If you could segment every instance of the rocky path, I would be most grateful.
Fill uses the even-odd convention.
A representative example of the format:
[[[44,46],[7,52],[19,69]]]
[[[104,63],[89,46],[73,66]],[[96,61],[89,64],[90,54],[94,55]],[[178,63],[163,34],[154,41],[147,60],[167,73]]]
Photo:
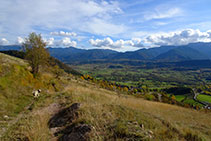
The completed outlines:
[[[88,138],[88,133],[91,132],[91,126],[86,124],[77,124],[73,123],[74,120],[78,118],[78,109],[79,109],[81,104],[79,103],[73,103],[71,106],[64,108],[61,109],[53,115],[50,119],[48,123],[48,125],[52,133],[55,137],[56,140],[63,141],[69,140],[82,141],[86,141]],[[59,133],[62,136],[58,137]]]

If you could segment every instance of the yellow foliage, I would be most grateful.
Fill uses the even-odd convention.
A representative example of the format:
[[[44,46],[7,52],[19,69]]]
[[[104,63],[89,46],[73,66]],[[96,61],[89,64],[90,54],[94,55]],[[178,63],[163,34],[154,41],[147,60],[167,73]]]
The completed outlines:
[[[124,91],[127,92],[128,92],[128,88],[126,87],[124,87]]]
[[[85,80],[83,76],[80,77],[82,78],[80,79]]]

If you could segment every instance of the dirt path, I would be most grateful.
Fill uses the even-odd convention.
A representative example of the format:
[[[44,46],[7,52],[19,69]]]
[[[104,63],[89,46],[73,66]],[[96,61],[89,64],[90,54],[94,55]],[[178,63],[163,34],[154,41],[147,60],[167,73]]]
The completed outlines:
[[[9,129],[14,125],[22,118],[23,118],[26,112],[31,109],[31,108],[37,100],[38,99],[33,99],[31,103],[24,108],[22,112],[20,112],[17,116],[12,119],[8,121],[5,121],[6,124],[7,122],[7,125],[6,126],[1,128],[0,131],[0,140],[2,136],[3,137],[8,130]],[[51,104],[47,107],[42,108],[41,110],[37,111],[35,111],[35,115],[37,112],[40,113],[47,113],[52,114],[56,112],[61,108],[59,104],[53,103]],[[58,94],[63,92],[67,90],[67,86],[65,86],[63,91],[61,92],[57,92],[54,94]],[[0,122],[4,122],[4,121],[0,121]]]

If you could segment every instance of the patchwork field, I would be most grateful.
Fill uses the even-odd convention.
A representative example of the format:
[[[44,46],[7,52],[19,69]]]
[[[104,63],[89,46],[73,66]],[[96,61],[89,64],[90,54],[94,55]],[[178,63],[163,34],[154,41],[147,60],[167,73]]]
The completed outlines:
[[[138,87],[144,85],[146,85],[151,88],[157,88],[159,89],[163,87],[168,87],[182,85],[190,86],[197,85],[201,85],[205,83],[210,84],[211,84],[211,82],[209,78],[211,74],[211,69],[198,69],[198,70],[171,68],[152,68],[148,69],[143,67],[135,66],[121,65],[123,64],[117,65],[119,64],[85,64],[83,65],[71,66],[84,74],[88,74],[96,78],[116,82],[120,84],[125,84],[125,85]]]
[[[197,99],[204,102],[208,102],[211,103],[211,96],[207,95],[205,95],[201,94],[197,96]]]

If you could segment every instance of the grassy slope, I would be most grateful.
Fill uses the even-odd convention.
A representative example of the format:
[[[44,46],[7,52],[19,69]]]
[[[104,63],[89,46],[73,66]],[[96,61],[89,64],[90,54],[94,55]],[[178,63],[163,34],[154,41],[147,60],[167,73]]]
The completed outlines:
[[[189,132],[193,134],[198,134],[207,139],[211,138],[210,134],[211,132],[211,122],[210,118],[211,114],[207,114],[200,112],[172,105],[155,102],[147,101],[142,99],[138,99],[130,96],[119,95],[113,92],[108,91],[101,89],[100,90],[94,86],[90,86],[82,87],[76,83],[71,86],[68,91],[71,95],[73,99],[73,101],[83,103],[82,112],[83,117],[87,117],[83,120],[87,121],[96,127],[97,133],[96,131],[95,137],[101,138],[101,133],[104,133],[103,140],[106,137],[113,137],[117,136],[118,130],[125,132],[129,136],[132,134],[137,134],[141,133],[140,136],[145,137],[144,131],[151,130],[154,132],[154,138],[160,140],[167,139],[171,140],[172,138],[179,139],[180,134],[185,135]],[[147,130],[142,130],[139,132],[129,132],[135,127],[130,128],[129,121],[137,122],[140,124],[144,124]],[[108,129],[119,122],[120,120],[120,127],[116,127],[112,128],[112,132],[108,131]],[[124,126],[128,130],[124,131]]]
[[[47,90],[50,92],[54,89],[51,84],[53,80],[52,81],[52,77],[47,74],[42,75],[42,76],[37,79],[34,79],[33,75],[30,73],[28,65],[24,60],[20,59],[0,53],[0,133],[1,133],[3,129],[9,125],[8,123],[15,120],[19,114],[25,110],[26,110],[26,107],[33,103],[34,99],[33,100],[32,92],[33,90],[41,88],[45,94]]]
[[[211,118],[210,120],[211,113],[206,113],[202,111],[197,111],[172,105],[162,103],[147,101],[140,98],[136,98],[132,96],[125,95],[110,91],[100,88],[95,85],[77,78],[63,77],[62,82],[67,86],[59,92],[45,93],[36,101],[32,111],[27,111],[22,119],[12,127],[8,131],[2,139],[5,140],[9,140],[26,137],[31,140],[52,140],[54,138],[47,126],[47,123],[51,115],[51,110],[44,110],[47,108],[53,103],[61,103],[65,106],[71,105],[72,103],[77,102],[81,103],[82,105],[79,112],[80,116],[74,123],[84,122],[94,126],[90,135],[92,140],[112,140],[116,139],[123,140],[121,139],[129,140],[127,139],[138,140],[144,139],[159,140],[184,140],[188,138],[201,138],[208,141],[211,137]],[[14,99],[13,101],[19,100],[23,100],[22,95],[29,95],[27,94],[21,93],[19,98]],[[144,128],[139,127],[140,124],[144,124]],[[4,79],[8,81],[12,78],[9,77]],[[28,92],[37,85],[29,84],[33,87]],[[16,95],[16,91],[9,93]],[[22,86],[22,91],[25,91],[25,87]],[[1,103],[6,99],[0,99]],[[47,86],[43,85],[43,87],[47,89]],[[53,77],[49,77],[46,81]],[[150,133],[152,130],[153,134]]]
[[[33,81],[33,77],[30,72],[26,70],[27,66],[25,62],[23,60],[12,57],[7,55],[1,54],[0,55],[1,68],[0,71],[0,102],[1,100],[0,106],[0,115],[1,115],[0,119],[2,119],[3,115],[12,116],[13,116],[22,110],[22,108],[30,102],[29,96],[31,93],[29,94],[30,85],[29,87],[28,82]]]

